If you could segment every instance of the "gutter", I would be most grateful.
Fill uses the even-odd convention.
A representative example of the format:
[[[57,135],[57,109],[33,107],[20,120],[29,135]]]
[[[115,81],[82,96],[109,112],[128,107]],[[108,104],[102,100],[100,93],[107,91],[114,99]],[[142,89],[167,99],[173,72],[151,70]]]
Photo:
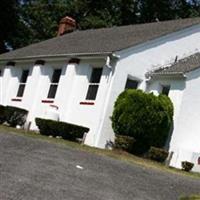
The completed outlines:
[[[47,58],[56,59],[54,58],[61,59],[66,57],[71,58],[78,57],[80,58],[95,57],[93,58],[98,57],[99,59],[99,57],[111,55],[112,57],[112,52],[101,52],[103,53],[99,52],[92,52],[90,53],[80,53],[64,54],[55,54],[43,55],[31,56],[19,57],[4,58],[6,59],[2,58],[2,60],[0,57],[0,62],[15,61],[23,61],[27,60],[44,59],[49,59]]]
[[[116,60],[120,59],[120,56],[113,53],[112,54],[107,56],[106,61],[106,65],[108,68],[112,70],[111,60]]]
[[[104,124],[105,116],[106,118],[107,109],[109,104],[111,91],[112,90],[113,80],[114,69],[116,65],[116,63],[114,63],[114,65],[111,64],[112,60],[117,62],[120,58],[120,56],[113,53],[109,56],[107,56],[106,61],[106,65],[110,70],[110,72],[108,78],[108,85],[107,90],[105,94],[104,103],[103,102],[102,107],[99,120],[99,124],[96,130],[97,133],[95,139],[94,137],[94,142],[96,147],[99,147],[100,138],[102,133],[102,129]],[[109,142],[108,140],[107,142]]]
[[[147,79],[147,81],[153,80],[159,78],[169,78],[167,79],[174,78],[185,78],[187,77],[184,72],[170,72],[166,73],[149,73],[145,74],[145,75]]]

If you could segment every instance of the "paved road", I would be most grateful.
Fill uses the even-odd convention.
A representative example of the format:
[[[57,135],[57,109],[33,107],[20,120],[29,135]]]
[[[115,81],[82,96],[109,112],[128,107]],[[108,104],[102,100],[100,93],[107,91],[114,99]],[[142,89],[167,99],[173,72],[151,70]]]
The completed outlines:
[[[99,156],[84,152],[75,150],[35,139],[11,134],[0,133],[0,200],[176,200],[180,195],[200,192],[200,180],[164,173],[154,170],[146,169],[136,165],[130,165],[114,159],[102,156]],[[76,168],[79,164],[83,169]]]

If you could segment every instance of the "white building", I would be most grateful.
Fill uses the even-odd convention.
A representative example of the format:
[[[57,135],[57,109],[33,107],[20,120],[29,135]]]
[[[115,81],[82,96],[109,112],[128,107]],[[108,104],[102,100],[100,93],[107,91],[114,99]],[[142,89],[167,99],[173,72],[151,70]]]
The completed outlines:
[[[194,171],[200,171],[200,92],[199,88],[200,82],[200,32],[200,18],[195,18],[191,19],[187,19],[128,26],[82,31],[75,31],[35,44],[10,52],[0,55],[0,64],[1,68],[0,85],[1,90],[0,104],[14,106],[23,108],[29,111],[27,122],[32,130],[37,128],[34,121],[35,117],[50,117],[50,109],[56,109],[59,116],[59,120],[85,126],[91,128],[86,137],[85,144],[102,148],[104,148],[109,142],[114,140],[114,135],[111,125],[110,117],[112,114],[114,103],[117,97],[126,87],[137,88],[157,94],[162,93],[167,93],[173,102],[175,108],[174,121],[174,128],[169,145],[169,149],[172,157],[170,165],[179,168],[181,165],[181,161],[190,161],[195,163]],[[56,118],[56,115],[52,115],[51,118]]]

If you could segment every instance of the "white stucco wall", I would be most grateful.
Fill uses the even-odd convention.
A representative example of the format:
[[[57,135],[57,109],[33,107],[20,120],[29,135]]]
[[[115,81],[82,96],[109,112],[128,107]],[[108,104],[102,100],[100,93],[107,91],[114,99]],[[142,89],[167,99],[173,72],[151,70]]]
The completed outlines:
[[[5,105],[15,105],[16,102],[12,101],[13,98],[16,98],[17,92],[19,85],[20,80],[22,72],[22,70],[27,69],[29,69],[31,74],[32,67],[28,64],[24,64],[24,63],[17,66],[7,66],[3,68],[2,86],[1,94],[3,98],[2,99],[2,104]],[[27,108],[26,104],[21,105],[20,103],[18,107]],[[30,98],[28,101],[30,102]],[[24,103],[26,102],[25,100]]]
[[[58,91],[58,102],[60,99],[60,106],[61,104],[60,112],[61,120],[66,121],[72,123],[78,124],[91,128],[87,135],[85,143],[89,145],[94,146],[97,135],[96,132],[98,128],[101,117],[102,108],[104,107],[104,99],[107,94],[107,90],[109,83],[109,78],[110,70],[105,64],[105,59],[101,60],[91,61],[84,60],[86,61],[81,61],[79,65],[75,65],[71,64],[67,66],[67,70],[66,77],[64,75],[60,81],[60,87]],[[86,100],[86,96],[89,84],[89,82],[92,70],[92,67],[103,67],[103,71],[99,85],[97,96],[95,101],[90,101]],[[80,102],[84,102],[95,103],[92,105],[81,105]],[[66,84],[62,84],[62,80]],[[66,91],[65,95],[62,91]]]
[[[200,165],[198,165],[198,159],[200,156],[200,132],[199,134],[200,126],[200,112],[199,114],[200,106],[200,95],[199,91],[200,77],[200,69],[196,70],[186,74],[186,82],[179,111],[179,115],[175,123],[174,129],[170,145],[170,151],[175,152],[172,158],[171,165],[175,167],[181,168],[181,161],[188,161],[193,162],[195,165],[194,171],[200,171]]]
[[[186,78],[178,79],[175,77],[168,78],[164,77],[155,79],[150,81],[148,86],[149,92],[153,92],[158,95],[160,89],[159,89],[161,85],[170,85],[170,89],[169,96],[173,103],[174,107],[174,124],[173,131],[169,145],[169,151],[173,155],[171,160],[170,165],[177,168],[181,168],[181,161],[187,161],[191,162],[195,164],[193,171],[197,171],[200,172],[200,166],[198,161],[200,157],[200,135],[198,131],[200,129],[200,125],[199,121],[200,119],[200,115],[198,111],[200,108],[200,98],[199,89],[198,85],[200,84],[200,69],[196,70],[186,74],[185,77]]]
[[[101,138],[97,141],[96,146],[104,148],[106,143],[111,140],[112,142],[114,139],[114,134],[111,125],[110,116],[112,115],[113,107],[115,101],[119,94],[124,90],[126,81],[129,74],[130,75],[140,81],[139,88],[143,90],[147,90],[145,74],[151,70],[170,63],[174,62],[177,55],[179,60],[180,59],[194,53],[200,49],[200,25],[194,27],[168,35],[135,47],[119,52],[115,53],[120,56],[120,60],[118,62],[115,69],[115,73],[113,77],[112,83],[112,88],[109,94],[109,98],[104,119],[101,125],[100,133],[101,131]],[[176,115],[178,115],[178,109],[181,99],[181,91],[176,91],[174,90],[170,92],[177,106]],[[175,81],[172,87],[177,88],[184,88],[183,83]]]
[[[172,78],[156,78],[155,80],[151,80],[148,84],[147,92],[152,92],[156,95],[159,95],[161,92],[162,86],[166,86],[166,85],[170,86],[170,90],[168,95],[172,102],[173,102],[174,108],[174,124],[177,124],[178,118],[179,120],[180,111],[182,103],[182,99],[185,88],[186,82],[185,84],[185,80],[184,76],[183,78],[170,77]]]
[[[0,83],[2,88],[2,104],[6,105],[10,105],[26,109],[30,112],[27,119],[27,125],[30,121],[31,123],[30,129],[37,129],[35,122],[35,117],[47,118],[52,117],[49,114],[51,104],[58,107],[57,112],[59,116],[59,120],[87,127],[91,129],[87,135],[85,143],[92,146],[95,146],[96,135],[101,117],[102,110],[104,106],[104,99],[107,94],[107,90],[110,80],[110,69],[105,65],[106,61],[105,57],[98,59],[81,60],[79,64],[73,63],[68,64],[68,60],[52,61],[46,61],[45,65],[34,65],[33,62],[17,62],[15,66],[8,66],[3,70],[4,74]],[[93,66],[103,68],[96,100],[92,101],[86,100],[86,96]],[[51,79],[54,69],[62,69],[61,75],[55,98],[53,99],[48,99],[47,97],[51,81]],[[22,98],[16,97],[22,72],[25,68],[30,70],[25,89],[24,94]],[[81,102],[88,102],[93,104],[91,105],[82,105]],[[54,101],[51,103],[44,103],[41,101],[50,101]]]

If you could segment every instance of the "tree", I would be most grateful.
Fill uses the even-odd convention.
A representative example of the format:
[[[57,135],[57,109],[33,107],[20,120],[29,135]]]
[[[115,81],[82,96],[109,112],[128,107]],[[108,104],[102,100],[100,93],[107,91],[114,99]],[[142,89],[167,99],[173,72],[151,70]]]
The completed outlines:
[[[17,14],[17,1],[15,0],[1,0],[0,5],[0,31],[0,53],[6,52],[7,50],[6,44],[10,42],[9,41],[10,38],[14,37],[14,32],[16,29],[17,28],[16,23],[18,19]]]
[[[193,17],[197,16],[197,12],[195,15],[195,11],[190,1],[184,0],[175,0],[173,1],[172,2],[173,18],[186,18]]]
[[[70,0],[30,0],[28,1],[23,1],[23,3],[19,4],[18,7],[19,15],[19,19],[20,19],[17,24],[18,29],[15,32],[15,37],[12,38],[12,44],[13,48],[17,48],[25,46],[29,44],[41,41],[56,36],[56,35],[58,28],[58,24],[61,18],[64,16],[69,14]]]
[[[157,97],[151,93],[149,94],[143,92],[139,90],[128,89],[121,93],[117,99],[114,106],[114,110],[112,116],[112,126],[115,133],[121,135],[129,136],[133,137],[136,141],[133,149],[134,153],[143,153],[147,151],[151,146],[160,147],[164,146],[169,133],[169,131],[172,125],[173,117],[173,107],[172,103],[168,97],[162,95]]]
[[[171,19],[172,17],[171,5],[169,0],[161,0],[163,1],[157,0],[141,0],[140,2],[140,6],[141,22],[150,22],[158,20],[162,21],[165,20]]]
[[[199,0],[142,0],[103,0],[99,1],[93,0],[8,0],[2,0],[0,8],[0,26],[1,30],[0,37],[0,52],[6,51],[6,43],[15,49],[21,47],[56,36],[59,21],[62,17],[67,16],[73,17],[78,22],[78,29],[86,29],[108,27],[150,22],[167,20],[171,19],[200,16],[200,5]]]
[[[121,1],[120,10],[120,25],[126,25],[138,23],[139,21],[138,15],[139,11],[138,2],[140,1],[136,0],[134,1],[132,0],[123,0],[125,1]]]
[[[124,25],[137,22],[137,18],[136,14],[137,10],[137,1],[131,0],[104,0],[100,1],[90,0],[29,0],[25,0],[19,4],[18,7],[19,20],[17,24],[17,29],[15,33],[15,37],[13,37],[11,42],[13,48],[18,48],[36,42],[51,38],[55,36],[58,28],[58,24],[61,18],[68,15],[72,17],[77,20],[78,25],[78,29],[86,29],[106,27]]]
[[[80,25],[81,29],[94,28],[104,27],[108,27],[120,25],[125,25],[138,22],[137,21],[137,11],[138,5],[137,7],[138,0],[104,0],[100,1],[90,0],[80,0],[73,3],[76,8],[76,13],[75,17],[78,21]]]
[[[195,10],[199,9],[200,4],[196,2],[199,0],[190,1],[186,0],[161,0],[163,1],[157,0],[140,0],[139,4],[140,16],[140,22],[146,22],[161,21],[174,19],[181,18],[186,18],[190,17],[199,16],[199,13]]]

